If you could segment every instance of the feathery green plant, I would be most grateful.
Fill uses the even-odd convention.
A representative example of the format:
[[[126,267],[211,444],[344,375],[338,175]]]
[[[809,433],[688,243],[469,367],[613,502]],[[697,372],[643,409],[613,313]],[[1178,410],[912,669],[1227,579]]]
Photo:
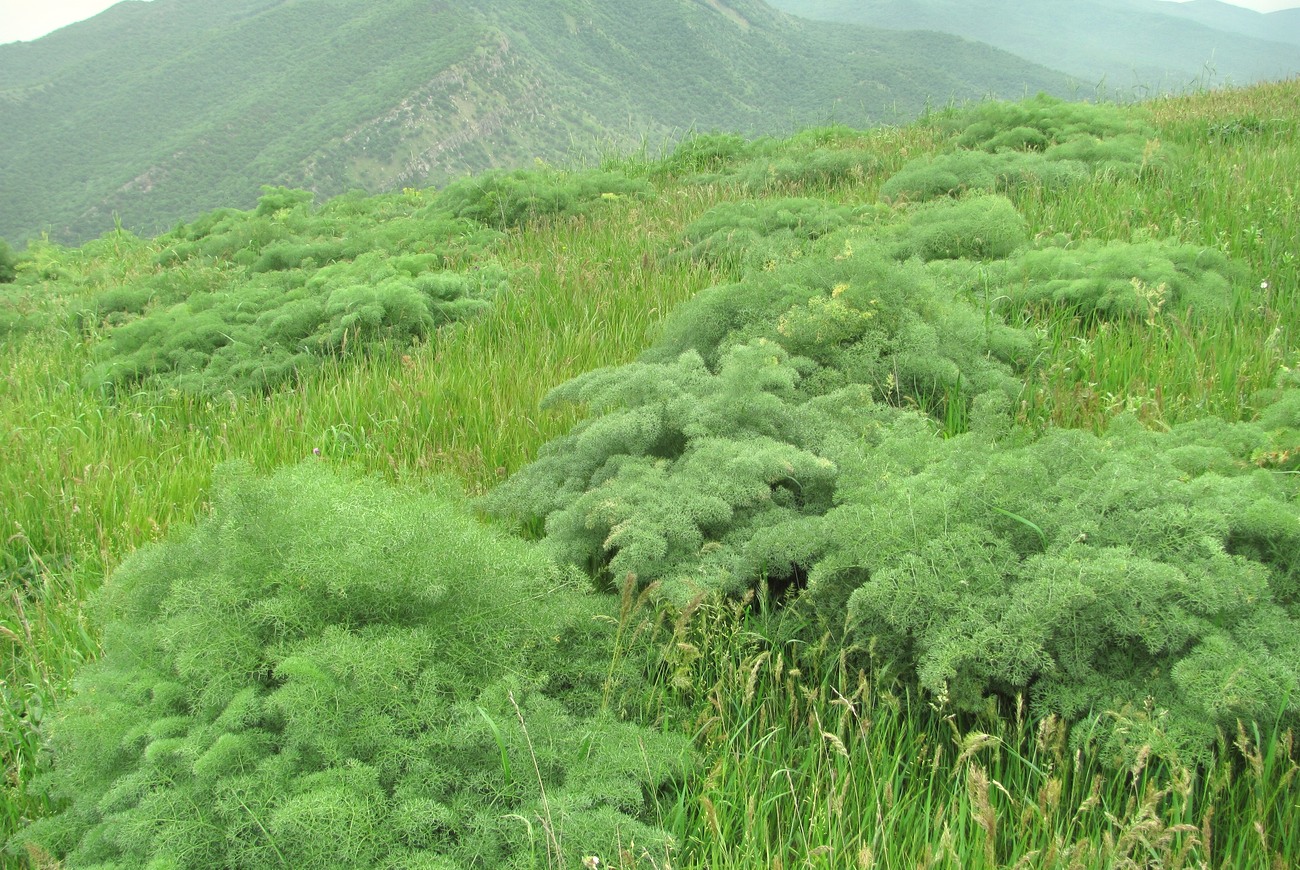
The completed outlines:
[[[810,242],[864,219],[866,212],[810,198],[784,198],[771,200],[727,202],[713,208],[686,227],[683,235],[688,246],[679,256],[695,261],[732,270],[769,268],[798,259],[805,253]]]
[[[1217,729],[1232,730],[1237,720],[1294,725],[1300,709],[1300,584],[1300,515],[1295,508],[1294,459],[1276,460],[1295,441],[1299,392],[1287,390],[1262,424],[1203,421],[1155,434],[1122,417],[1103,436],[1058,429],[1029,441],[985,399],[977,403],[973,431],[945,440],[919,436],[916,423],[905,423],[854,462],[844,460],[835,507],[817,532],[826,547],[810,567],[807,600],[850,649],[873,649],[898,673],[914,673],[920,686],[959,709],[979,710],[988,695],[1025,693],[1035,714],[1089,719],[1102,732],[1112,723],[1108,711],[1141,709],[1145,698],[1160,711],[1151,727],[1187,758],[1212,746]],[[1113,738],[1130,749],[1156,738],[1115,728]]]
[[[64,866],[532,867],[573,865],[579,855],[663,854],[669,843],[649,812],[647,797],[683,773],[685,741],[638,728],[592,706],[606,675],[608,639],[600,601],[573,588],[529,546],[479,527],[453,492],[405,492],[306,463],[261,480],[239,465],[221,469],[210,517],[136,553],[120,567],[98,603],[105,630],[103,657],[83,670],[51,730],[53,766],[42,780],[63,810],[27,828],[10,848],[58,857]]]
[[[1132,176],[1164,166],[1170,155],[1162,148],[1152,128],[1133,112],[1117,106],[1067,102],[1042,94],[1021,103],[990,101],[965,110],[951,112],[937,120],[937,127],[950,133],[953,151],[919,157],[909,162],[883,184],[880,195],[889,200],[924,200],[976,190],[1004,192],[1026,187],[1052,190],[1072,186],[1097,175],[1109,179]]]

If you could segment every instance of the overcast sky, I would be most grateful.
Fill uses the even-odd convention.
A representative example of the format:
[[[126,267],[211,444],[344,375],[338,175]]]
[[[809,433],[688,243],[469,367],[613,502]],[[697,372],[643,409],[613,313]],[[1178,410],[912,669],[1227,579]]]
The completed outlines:
[[[0,0],[0,43],[22,40],[32,40],[60,27],[92,16],[115,4],[116,0]],[[1300,0],[1223,0],[1236,5],[1260,11],[1269,11],[1300,6]]]

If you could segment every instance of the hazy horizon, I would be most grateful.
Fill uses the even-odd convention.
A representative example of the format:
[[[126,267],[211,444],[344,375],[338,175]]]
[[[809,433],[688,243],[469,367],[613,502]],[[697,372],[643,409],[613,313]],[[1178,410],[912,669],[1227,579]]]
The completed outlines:
[[[0,44],[22,41],[31,41],[65,26],[94,16],[123,0],[30,0],[0,0]],[[1227,3],[1260,12],[1268,12],[1300,7],[1300,0],[1219,0]],[[152,2],[152,0],[130,0],[130,2]],[[1165,2],[1187,2],[1187,0],[1165,0]]]

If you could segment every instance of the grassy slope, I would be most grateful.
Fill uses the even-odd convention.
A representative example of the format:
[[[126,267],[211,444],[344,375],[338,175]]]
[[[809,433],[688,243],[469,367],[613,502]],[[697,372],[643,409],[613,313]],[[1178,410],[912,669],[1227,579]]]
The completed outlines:
[[[757,0],[734,0],[726,7],[675,0],[596,2],[357,3],[352,0],[213,4],[189,0],[158,0],[147,5],[127,6],[34,43],[0,47],[0,148],[6,155],[0,235],[16,243],[48,228],[56,240],[83,240],[111,229],[115,213],[130,230],[154,232],[211,207],[253,204],[260,183],[286,183],[330,195],[361,187],[372,191],[435,183],[489,167],[569,158],[600,143],[619,152],[678,135],[692,126],[774,133],[832,119],[859,124],[912,116],[930,101],[1068,89],[1066,77],[989,48],[933,34],[903,37],[790,20]]]
[[[889,0],[776,0],[774,5],[800,16],[880,27],[934,30],[981,41],[1104,87],[1109,93],[1148,95],[1152,86],[1161,91],[1179,91],[1195,84],[1245,83],[1293,74],[1299,70],[1294,40],[1287,41],[1268,28],[1269,36],[1259,32],[1249,35],[1174,11],[1180,5],[1154,0],[1091,0],[1083,3],[1058,0],[1028,4],[991,0],[972,2]],[[1261,14],[1237,10],[1243,16],[1264,19]]]
[[[24,790],[39,742],[39,724],[78,662],[95,653],[95,632],[79,607],[124,553],[201,510],[212,466],[224,458],[245,457],[263,470],[297,461],[319,448],[327,461],[353,464],[413,482],[433,471],[453,471],[479,492],[528,460],[542,443],[569,428],[572,414],[536,410],[546,390],[585,370],[634,358],[670,306],[727,275],[661,257],[680,242],[682,228],[714,203],[747,195],[734,188],[667,181],[653,201],[611,200],[590,216],[548,220],[507,238],[497,257],[528,276],[502,305],[466,328],[415,348],[328,370],[294,390],[264,398],[203,401],[143,392],[111,404],[79,385],[92,349],[78,334],[46,334],[0,346],[0,497],[5,543],[0,645],[6,782],[0,809],[0,836],[43,805]],[[790,647],[777,656],[757,642],[757,627],[727,608],[708,608],[660,628],[675,653],[676,689],[695,699],[697,719],[678,723],[698,734],[703,774],[677,806],[664,808],[694,866],[766,866],[776,859],[822,866],[900,866],[929,852],[940,866],[1008,866],[1038,849],[1037,866],[1093,865],[1125,856],[1135,859],[1255,867],[1295,859],[1300,818],[1287,790],[1297,771],[1293,748],[1269,735],[1228,735],[1224,765],[1203,778],[1168,763],[1118,776],[1064,751],[1053,729],[1016,718],[957,723],[818,665],[818,659]],[[1043,324],[1051,350],[1026,413],[1030,421],[1094,427],[1129,407],[1155,425],[1209,413],[1249,415],[1247,396],[1270,382],[1279,365],[1294,364],[1300,306],[1296,178],[1300,178],[1300,82],[1155,102],[1149,113],[1179,158],[1165,179],[1078,187],[1056,197],[1024,192],[1016,201],[1035,232],[1118,239],[1145,233],[1227,250],[1270,287],[1263,305],[1205,329],[1082,328],[1072,320]],[[34,291],[91,296],[154,271],[155,243],[112,233],[76,251],[38,245],[32,266],[65,276]],[[909,158],[936,147],[935,132],[921,125],[818,137],[880,154],[880,170],[834,188],[787,191],[854,203],[874,201],[880,182]],[[787,146],[796,154],[817,139],[806,137]]]

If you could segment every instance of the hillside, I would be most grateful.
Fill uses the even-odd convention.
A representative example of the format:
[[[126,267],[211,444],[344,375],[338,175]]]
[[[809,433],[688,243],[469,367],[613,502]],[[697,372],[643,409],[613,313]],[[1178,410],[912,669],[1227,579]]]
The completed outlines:
[[[903,127],[811,127],[785,139],[697,134],[662,157],[631,155],[573,172],[542,166],[476,175],[441,188],[323,198],[269,186],[251,209],[220,208],[150,239],[117,229],[74,249],[36,239],[16,258],[0,249],[0,854],[4,867],[608,868],[897,867],[1289,867],[1300,861],[1300,532],[1300,265],[1292,184],[1300,175],[1300,80],[1130,104],[1066,102],[1046,96],[941,109]]]
[[[1166,13],[1183,17],[1224,32],[1241,34],[1264,40],[1300,45],[1300,8],[1283,9],[1270,13],[1261,13],[1217,0],[1188,0],[1188,2],[1169,2],[1164,4]]]
[[[665,142],[692,128],[774,133],[829,120],[858,124],[908,119],[928,102],[1069,88],[1067,78],[989,48],[935,34],[897,34],[794,20],[755,0],[705,3],[697,0],[538,0],[362,3],[357,0],[252,0],[215,4],[200,0],[155,0],[149,4],[127,2],[30,44],[0,45],[0,150],[6,155],[0,235],[18,243],[45,229],[60,241],[84,240],[112,228],[115,214],[130,229],[151,233],[218,205],[252,205],[263,182],[308,188],[322,195],[433,184],[490,167],[572,159]]]
[[[930,30],[976,40],[1080,78],[1110,94],[1143,96],[1195,87],[1271,80],[1300,72],[1300,25],[1294,10],[1265,14],[1213,2],[1175,3],[1158,0],[1042,0],[1030,4],[1002,0],[773,0],[773,5],[788,12],[813,19],[903,30]]]

